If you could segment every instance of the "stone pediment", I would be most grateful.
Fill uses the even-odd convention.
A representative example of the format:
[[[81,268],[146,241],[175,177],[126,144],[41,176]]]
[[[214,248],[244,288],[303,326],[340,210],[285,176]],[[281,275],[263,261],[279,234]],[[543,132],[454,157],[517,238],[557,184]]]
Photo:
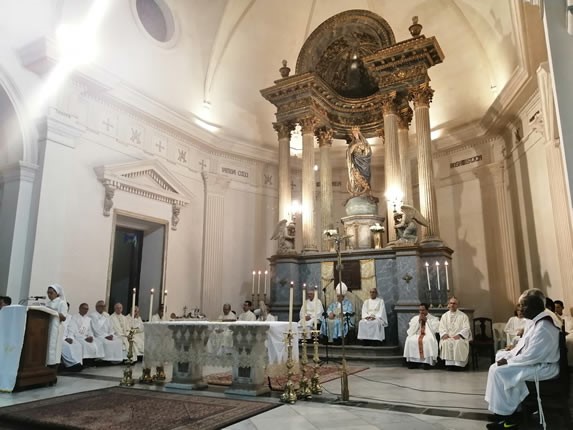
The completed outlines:
[[[113,198],[116,190],[122,191],[170,204],[173,208],[172,229],[176,228],[180,209],[190,203],[190,194],[182,183],[158,160],[151,159],[134,162],[100,166],[94,169],[98,179],[105,187],[104,216],[109,216],[113,203]]]

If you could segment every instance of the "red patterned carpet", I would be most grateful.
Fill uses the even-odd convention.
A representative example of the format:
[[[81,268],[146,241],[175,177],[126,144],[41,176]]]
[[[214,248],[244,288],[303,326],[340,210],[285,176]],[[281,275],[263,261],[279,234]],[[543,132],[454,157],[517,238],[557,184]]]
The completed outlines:
[[[91,430],[99,429],[114,430],[140,430],[144,429],[163,430],[212,430],[219,429],[271,409],[279,405],[266,402],[239,400],[169,393],[147,390],[114,387],[105,389],[80,393],[6,407],[0,409],[0,428],[33,430],[40,429]]]
[[[340,365],[324,365],[319,368],[320,381],[321,383],[331,381],[340,377]],[[224,372],[209,375],[204,378],[207,383],[213,385],[218,385],[229,386],[232,382],[232,376],[230,372]],[[270,383],[272,391],[283,391],[287,378],[286,376],[270,377]],[[367,367],[347,367],[348,374],[354,374],[367,369]],[[301,376],[300,374],[295,374],[293,380],[297,389],[299,383]],[[306,367],[308,379],[312,374],[313,370],[310,365]]]

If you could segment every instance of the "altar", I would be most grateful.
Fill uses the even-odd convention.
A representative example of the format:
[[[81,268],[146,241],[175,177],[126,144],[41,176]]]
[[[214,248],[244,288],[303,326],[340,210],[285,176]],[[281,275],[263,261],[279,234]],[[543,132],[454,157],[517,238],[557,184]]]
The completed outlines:
[[[256,396],[269,392],[265,376],[286,371],[287,352],[284,341],[289,328],[289,322],[215,322],[190,320],[145,323],[145,367],[161,366],[167,363],[173,363],[172,381],[166,385],[170,388],[192,390],[203,389],[207,387],[203,379],[203,366],[232,367],[232,384],[225,392],[229,394],[251,395]],[[297,324],[291,324],[294,331],[293,346],[293,360],[298,361],[298,341]]]

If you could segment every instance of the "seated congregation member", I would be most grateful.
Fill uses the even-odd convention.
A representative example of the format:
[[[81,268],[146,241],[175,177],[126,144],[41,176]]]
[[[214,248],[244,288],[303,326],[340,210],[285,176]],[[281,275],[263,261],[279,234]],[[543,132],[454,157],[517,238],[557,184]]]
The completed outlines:
[[[525,381],[542,380],[551,379],[559,374],[559,329],[554,323],[552,318],[545,309],[545,297],[539,289],[529,289],[522,294],[520,301],[525,318],[532,320],[532,324],[526,330],[522,338],[514,349],[508,355],[490,366],[487,381],[485,397],[489,410],[498,416],[498,421],[487,425],[487,429],[507,429],[518,428],[519,421],[515,415],[520,404],[529,393]],[[542,409],[539,416],[543,417]]]
[[[413,317],[410,321],[404,348],[404,354],[409,368],[413,368],[418,363],[422,364],[425,371],[436,364],[439,350],[436,335],[439,331],[440,319],[428,313],[428,304],[422,302],[419,306],[419,315]]]
[[[69,324],[67,326],[68,337],[72,338],[76,342],[82,347],[82,359],[100,359],[104,358],[104,349],[101,339],[96,339],[92,330],[90,317],[88,315],[89,307],[87,303],[82,303],[79,307],[79,313],[71,316]]]
[[[376,288],[370,288],[370,299],[365,300],[362,307],[362,318],[359,322],[358,335],[358,339],[369,341],[377,341],[382,342],[385,338],[385,329],[388,325],[388,321],[384,301],[380,298],[377,297],[378,293]]]
[[[523,334],[527,323],[527,319],[523,315],[520,304],[517,304],[515,312],[515,316],[511,317],[508,321],[504,329],[507,339],[507,345],[515,345],[519,339]]]
[[[128,327],[135,329],[133,340],[133,350],[134,358],[137,356],[141,357],[144,353],[144,327],[142,319],[140,315],[139,308],[138,306],[135,306],[133,316],[128,316]]]
[[[563,315],[564,303],[560,300],[555,300],[555,312],[558,317],[562,320],[562,324],[561,329],[565,331],[566,335],[566,341],[568,360],[569,366],[573,366],[573,316]]]
[[[228,302],[223,305],[223,313],[219,315],[217,319],[218,321],[229,322],[235,321],[237,320],[237,316],[231,310],[231,306]]]
[[[347,336],[352,321],[345,316],[353,313],[353,307],[351,302],[344,297],[347,292],[347,286],[343,283],[339,283],[335,289],[337,296],[336,301],[330,304],[327,310],[327,316],[323,320],[321,326],[321,335],[327,338],[328,342],[337,342],[341,341],[342,336]],[[341,315],[342,313],[343,327],[341,324]]]
[[[243,313],[240,314],[238,318],[239,321],[256,321],[256,317],[254,313],[251,310],[252,306],[252,302],[247,300],[243,303]]]
[[[10,306],[12,302],[11,298],[8,296],[0,296],[0,309],[1,309],[6,306]]]
[[[164,313],[164,306],[163,304],[159,304],[157,313],[156,313],[152,315],[151,322],[158,322],[165,321],[166,319]]]
[[[441,317],[439,327],[440,341],[439,345],[440,353],[440,358],[445,361],[446,366],[466,367],[469,355],[469,341],[471,337],[471,332],[470,323],[467,315],[458,310],[458,301],[456,297],[450,297],[448,304],[449,310]]]
[[[92,330],[94,334],[94,338],[102,342],[104,350],[104,360],[116,363],[124,360],[122,341],[120,338],[114,336],[109,314],[105,310],[105,301],[98,301],[95,306],[96,311],[90,315]]]
[[[67,370],[72,371],[81,371],[83,366],[83,352],[82,345],[77,341],[75,339],[69,328],[72,322],[70,314],[62,324],[64,328],[61,359],[62,363]]]
[[[57,366],[61,363],[62,345],[64,337],[64,331],[65,327],[63,324],[66,320],[68,313],[68,306],[65,297],[63,287],[57,284],[51,284],[47,290],[48,301],[45,306],[59,313],[57,317],[51,317],[49,325],[49,338],[48,353],[46,363],[49,366]]]
[[[315,319],[319,326],[324,310],[323,305],[321,301],[317,296],[315,289],[309,289],[307,291],[306,306],[305,304],[306,313],[302,306],[299,313],[299,326],[302,327],[306,326],[308,332],[314,329]],[[310,333],[307,335],[310,336]]]

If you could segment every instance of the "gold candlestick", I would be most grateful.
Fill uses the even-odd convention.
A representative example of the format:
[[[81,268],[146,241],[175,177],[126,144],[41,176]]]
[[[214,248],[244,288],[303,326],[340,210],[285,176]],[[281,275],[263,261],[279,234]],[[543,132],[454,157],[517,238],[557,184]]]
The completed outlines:
[[[299,389],[297,393],[298,398],[301,399],[308,400],[312,398],[312,393],[309,380],[306,376],[306,366],[308,362],[307,351],[307,342],[306,338],[307,334],[306,323],[303,330],[302,347],[302,355],[300,363],[301,371],[302,376],[299,385]]]
[[[156,366],[156,372],[154,376],[153,375],[153,380],[156,382],[163,382],[166,380],[166,376],[164,371],[164,367],[162,366]]]
[[[122,386],[134,386],[134,381],[132,375],[132,367],[133,361],[132,363],[133,351],[133,340],[135,329],[131,328],[128,333],[127,339],[129,344],[127,356],[127,363],[123,373],[123,377],[119,385]]]
[[[286,364],[287,370],[287,381],[285,384],[284,391],[280,398],[281,401],[285,403],[293,404],[297,401],[297,396],[296,392],[294,388],[294,383],[292,382],[293,372],[294,363],[292,357],[292,342],[293,336],[292,329],[290,329],[286,335],[287,351],[287,360]]]
[[[142,370],[142,375],[139,380],[139,383],[144,384],[151,384],[153,383],[153,379],[151,375],[151,368],[147,367],[144,367]]]
[[[313,369],[313,374],[311,378],[311,385],[310,387],[312,394],[322,394],[322,387],[319,380],[319,371],[318,373],[320,359],[319,358],[319,342],[318,342],[320,331],[318,330],[312,330],[311,333],[313,340],[313,360],[314,364]]]

